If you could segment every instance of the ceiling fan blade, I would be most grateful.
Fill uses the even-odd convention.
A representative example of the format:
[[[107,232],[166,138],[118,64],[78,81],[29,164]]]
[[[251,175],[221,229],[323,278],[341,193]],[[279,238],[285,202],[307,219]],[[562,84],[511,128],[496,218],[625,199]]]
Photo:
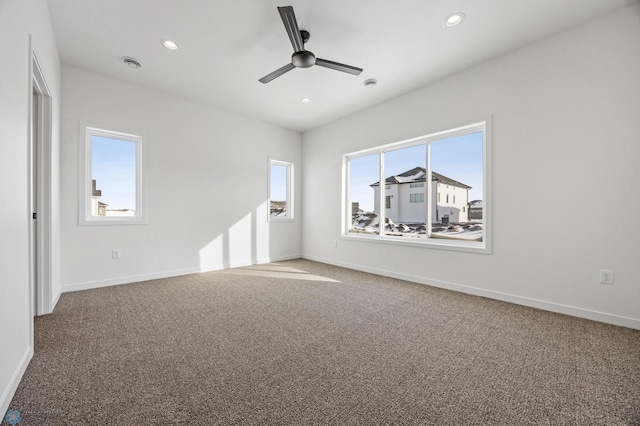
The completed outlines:
[[[267,75],[260,79],[258,80],[261,82],[266,84],[267,83],[278,77],[295,68],[295,66],[291,63],[290,63]]]
[[[356,67],[344,64],[339,63],[325,59],[317,58],[315,64],[316,65],[336,70],[348,73],[355,75],[359,75],[363,70],[363,69]]]
[[[293,46],[294,52],[304,51],[304,45],[300,31],[297,22],[293,8],[294,7],[288,6],[284,7],[277,7],[280,14],[286,30],[289,37]]]

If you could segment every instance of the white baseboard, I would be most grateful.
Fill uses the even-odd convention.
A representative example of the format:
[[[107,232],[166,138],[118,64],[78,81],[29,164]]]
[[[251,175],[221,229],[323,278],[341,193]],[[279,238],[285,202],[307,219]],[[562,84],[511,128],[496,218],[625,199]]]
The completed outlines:
[[[12,399],[23,376],[33,356],[34,350],[32,346],[29,346],[26,351],[12,376],[10,381],[0,397],[0,421],[4,418]]]
[[[401,273],[322,258],[303,254],[302,258],[319,262],[375,274],[431,286],[455,291],[502,301],[562,314],[640,330],[640,319],[631,318],[572,306],[500,292],[454,283]]]
[[[112,286],[165,278],[201,273],[260,264],[302,258],[300,254],[279,256],[266,259],[262,258],[260,259],[229,263],[230,264],[218,264],[206,265],[194,268],[166,271],[157,273],[136,275],[78,283],[67,284],[62,286],[62,293]]]
[[[277,262],[290,260],[301,259],[303,255],[299,254],[294,254],[296,255],[291,255],[279,256],[273,257],[264,262],[260,262],[257,264],[268,263]]]
[[[195,268],[191,269],[187,269],[168,271],[158,273],[127,276],[109,279],[92,281],[62,285],[62,293],[85,290],[110,286],[126,284],[151,280],[179,276],[203,272],[216,269]]]
[[[52,313],[59,300],[62,293],[62,289],[60,289],[54,296],[52,302],[51,311]]]

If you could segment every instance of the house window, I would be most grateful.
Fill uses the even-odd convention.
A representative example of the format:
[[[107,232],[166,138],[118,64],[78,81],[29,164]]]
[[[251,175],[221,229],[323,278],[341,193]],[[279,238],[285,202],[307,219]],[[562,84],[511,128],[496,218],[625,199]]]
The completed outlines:
[[[88,225],[142,224],[146,222],[145,199],[142,175],[142,136],[134,134],[91,126],[82,123],[81,127],[82,131],[80,177],[82,184],[80,188],[80,225]]]
[[[485,209],[484,219],[471,221],[466,205],[472,200],[483,200],[486,207],[489,194],[489,124],[485,121],[408,140],[369,148],[343,155],[343,176],[345,199],[343,236],[380,242],[489,253],[490,249],[489,216]],[[387,186],[381,183],[393,183],[393,203]],[[357,200],[360,207],[357,215],[353,214],[352,205]]]
[[[287,162],[270,159],[269,162],[269,216],[270,220],[290,220],[294,218],[293,213],[293,164]]]
[[[424,193],[413,193],[411,194],[410,195],[410,203],[424,203]]]

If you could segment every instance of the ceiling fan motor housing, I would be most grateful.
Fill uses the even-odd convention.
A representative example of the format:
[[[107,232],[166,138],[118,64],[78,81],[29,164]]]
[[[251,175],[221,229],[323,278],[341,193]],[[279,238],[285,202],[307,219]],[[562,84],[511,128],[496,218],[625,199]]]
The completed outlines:
[[[316,59],[315,55],[311,52],[307,51],[301,51],[299,52],[295,52],[292,56],[292,63],[295,67],[302,68],[307,68],[312,66],[316,63]]]

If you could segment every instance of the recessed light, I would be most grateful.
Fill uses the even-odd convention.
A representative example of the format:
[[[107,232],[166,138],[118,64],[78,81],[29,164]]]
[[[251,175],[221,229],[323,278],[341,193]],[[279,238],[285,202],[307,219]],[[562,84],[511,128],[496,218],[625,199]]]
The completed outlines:
[[[177,50],[178,48],[177,44],[170,40],[166,39],[162,41],[164,47],[170,50]]]
[[[304,98],[300,101],[303,103],[307,104],[311,102],[312,101],[308,98]]]
[[[379,82],[375,79],[368,79],[363,83],[366,88],[371,88],[375,87],[378,83]]]
[[[465,14],[461,12],[457,12],[450,14],[445,20],[445,26],[450,27],[456,26],[457,25],[461,23],[465,16]]]
[[[122,59],[124,64],[131,68],[138,69],[136,68],[141,68],[141,63],[137,60],[135,58],[127,57],[123,57]]]

